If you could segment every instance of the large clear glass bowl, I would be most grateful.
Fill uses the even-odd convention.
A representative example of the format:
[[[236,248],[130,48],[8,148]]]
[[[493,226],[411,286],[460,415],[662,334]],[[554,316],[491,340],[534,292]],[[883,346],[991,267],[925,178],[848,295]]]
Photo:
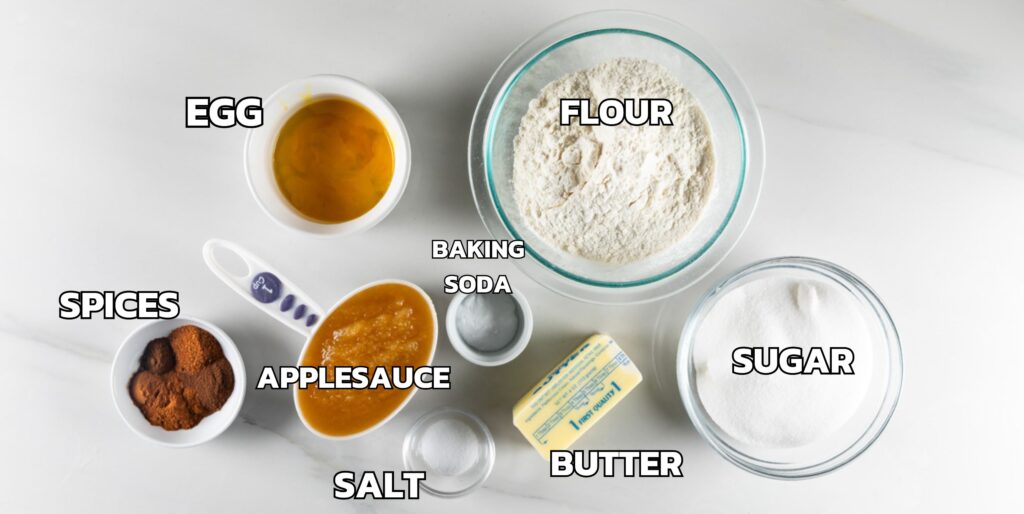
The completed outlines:
[[[850,462],[870,447],[881,434],[893,414],[901,392],[903,373],[902,349],[896,327],[882,302],[871,288],[849,271],[830,262],[804,257],[781,257],[755,263],[730,275],[707,291],[690,314],[681,335],[677,357],[677,379],[684,406],[697,432],[720,454],[732,463],[755,474],[780,479],[798,479],[815,477],[835,470]],[[871,337],[871,380],[864,398],[855,413],[834,433],[804,446],[792,448],[771,448],[759,447],[737,440],[717,424],[702,404],[697,384],[693,357],[697,334],[708,313],[725,294],[749,282],[771,276],[815,279],[833,283],[849,293],[855,304],[861,306]]]
[[[737,75],[702,37],[675,22],[648,14],[629,11],[597,11],[570,18],[548,27],[513,51],[498,68],[482,94],[475,113],[468,148],[470,180],[478,211],[491,235],[498,239],[523,239],[529,257],[515,261],[527,275],[552,290],[572,298],[597,303],[631,303],[660,299],[690,286],[711,271],[735,245],[752,217],[761,186],[764,164],[764,142],[760,119],[753,101]],[[512,183],[513,142],[529,103],[545,85],[565,75],[620,57],[642,58],[662,65],[696,97],[711,126],[716,164],[713,191],[697,224],[687,236],[666,250],[634,263],[615,265],[596,262],[570,254],[546,242],[526,225],[515,202]]]

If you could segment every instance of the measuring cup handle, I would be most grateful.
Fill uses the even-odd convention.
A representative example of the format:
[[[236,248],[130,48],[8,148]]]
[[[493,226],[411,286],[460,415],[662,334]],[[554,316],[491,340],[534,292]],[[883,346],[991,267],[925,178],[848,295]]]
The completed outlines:
[[[308,338],[316,324],[324,317],[324,311],[304,293],[288,280],[260,259],[235,243],[217,239],[210,239],[203,245],[203,256],[207,265],[213,273],[236,292],[267,314]],[[245,263],[247,270],[244,275],[234,275],[218,262],[215,252],[231,252]]]

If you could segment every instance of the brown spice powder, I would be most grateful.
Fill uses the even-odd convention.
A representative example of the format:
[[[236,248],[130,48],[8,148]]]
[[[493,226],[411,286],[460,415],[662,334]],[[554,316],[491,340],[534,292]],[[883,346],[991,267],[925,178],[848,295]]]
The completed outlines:
[[[234,386],[233,369],[223,354],[221,346],[209,332],[193,325],[186,325],[173,330],[169,337],[156,339],[148,344],[140,360],[140,369],[132,377],[128,386],[133,401],[150,423],[168,430],[188,429],[194,427],[205,417],[219,410],[230,396]]]

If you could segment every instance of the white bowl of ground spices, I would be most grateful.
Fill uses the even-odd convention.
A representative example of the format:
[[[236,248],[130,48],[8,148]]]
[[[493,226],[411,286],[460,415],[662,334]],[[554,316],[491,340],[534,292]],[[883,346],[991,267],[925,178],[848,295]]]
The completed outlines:
[[[598,303],[626,303],[656,300],[688,287],[711,271],[733,248],[750,220],[759,194],[764,164],[764,141],[756,106],[737,75],[707,42],[690,30],[670,20],[639,12],[601,11],[577,16],[552,25],[517,48],[500,66],[485,89],[476,111],[469,141],[470,177],[477,208],[488,230],[498,239],[523,239],[529,258],[515,261],[532,279],[565,296]],[[576,107],[577,117],[562,104],[568,100],[589,102]],[[670,104],[671,114],[666,118],[652,101]]]
[[[212,440],[226,430],[237,417],[244,399],[246,376],[242,358],[232,339],[216,325],[194,318],[180,317],[175,319],[151,321],[138,327],[128,335],[115,356],[111,371],[111,390],[117,411],[131,430],[143,438],[168,447],[189,447]]]

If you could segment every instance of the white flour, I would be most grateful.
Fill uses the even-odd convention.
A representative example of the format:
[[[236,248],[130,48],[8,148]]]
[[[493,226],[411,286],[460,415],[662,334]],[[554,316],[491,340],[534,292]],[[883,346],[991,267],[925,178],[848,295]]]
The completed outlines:
[[[528,226],[550,244],[572,254],[596,261],[618,264],[634,262],[666,249],[684,237],[696,223],[711,191],[714,172],[714,158],[710,128],[704,114],[691,94],[661,66],[646,60],[624,58],[609,61],[588,70],[569,74],[545,86],[523,116],[514,145],[513,183],[515,200]],[[565,98],[589,98],[593,115],[600,100],[608,98],[667,98],[673,103],[672,126],[633,126],[623,123],[617,126],[582,126],[577,122],[565,127],[559,124],[559,100]]]

